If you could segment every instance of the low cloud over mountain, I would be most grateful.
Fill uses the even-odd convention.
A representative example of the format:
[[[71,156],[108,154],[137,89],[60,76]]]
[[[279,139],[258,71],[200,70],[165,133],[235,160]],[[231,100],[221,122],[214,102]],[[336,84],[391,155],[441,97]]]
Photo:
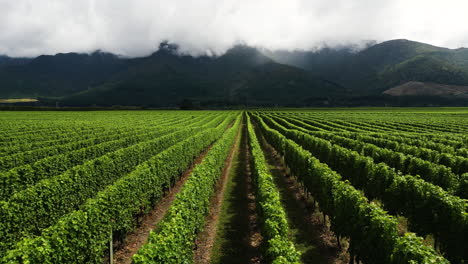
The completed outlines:
[[[180,51],[194,55],[207,54],[221,54],[234,45],[239,43],[271,49],[314,49],[326,46],[332,47],[353,44],[360,48],[366,40],[375,40],[379,42],[391,39],[405,38],[453,48],[468,46],[467,16],[468,2],[464,0],[414,0],[410,1],[400,0],[382,1],[360,0],[351,1],[341,0],[320,0],[316,1],[302,0],[273,1],[269,0],[199,0],[195,1],[173,0],[85,0],[81,1],[67,0],[49,0],[39,1],[23,0],[7,1],[0,1],[0,53],[15,57],[72,52],[91,52],[98,49],[130,57],[150,55],[164,39],[180,45]]]

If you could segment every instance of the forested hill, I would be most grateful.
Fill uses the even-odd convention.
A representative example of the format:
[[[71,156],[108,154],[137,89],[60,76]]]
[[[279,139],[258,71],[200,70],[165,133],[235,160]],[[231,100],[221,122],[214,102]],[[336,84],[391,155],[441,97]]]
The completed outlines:
[[[21,96],[26,97],[50,97],[64,105],[78,106],[97,105],[101,106],[126,105],[173,106],[186,99],[219,106],[235,104],[269,105],[273,104],[284,105],[306,104],[310,101],[320,100],[345,94],[345,88],[308,71],[297,67],[278,63],[261,53],[257,49],[241,45],[233,47],[221,56],[211,57],[206,56],[196,57],[178,54],[177,47],[163,42],[157,51],[148,57],[131,59],[120,58],[111,54],[96,52],[92,54],[60,54],[53,56],[41,56],[24,65],[0,67],[0,90],[3,97]]]
[[[401,96],[384,92],[395,87],[415,82],[435,84],[430,90],[447,85],[468,87],[468,49],[448,49],[406,40],[394,40],[376,44],[369,44],[367,48],[357,51],[353,47],[327,48],[315,51],[271,51],[240,45],[233,47],[221,56],[205,56],[195,57],[179,54],[176,44],[161,43],[157,51],[149,56],[140,58],[124,58],[113,54],[97,51],[90,54],[71,53],[41,56],[31,59],[0,56],[0,98],[38,98],[43,102],[58,102],[62,105],[79,106],[106,106],[119,105],[152,106],[177,106],[181,101],[188,100],[204,106],[248,105],[267,106],[287,106],[336,105],[356,104],[361,105],[378,105],[398,101]],[[458,104],[466,102],[466,94],[442,93],[437,92],[425,96],[434,97],[429,101],[449,103],[453,99]],[[418,90],[404,92],[413,96],[406,104],[420,104]],[[404,89],[413,89],[411,84]]]
[[[412,81],[429,82],[454,85],[468,85],[468,49],[464,48],[456,49],[449,49],[407,40],[400,39],[385,42],[371,46],[358,52],[349,47],[335,49],[327,48],[316,51],[265,51],[269,56],[279,62],[299,67],[319,74],[326,78],[334,81],[352,90],[371,93],[378,93],[397,85]]]

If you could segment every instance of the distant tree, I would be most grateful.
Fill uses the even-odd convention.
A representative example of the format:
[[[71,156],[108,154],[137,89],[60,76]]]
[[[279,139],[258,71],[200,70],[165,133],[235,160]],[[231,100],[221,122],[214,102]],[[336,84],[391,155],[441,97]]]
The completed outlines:
[[[192,110],[196,109],[196,108],[192,100],[188,99],[183,99],[180,104],[180,106],[179,106],[181,110]]]

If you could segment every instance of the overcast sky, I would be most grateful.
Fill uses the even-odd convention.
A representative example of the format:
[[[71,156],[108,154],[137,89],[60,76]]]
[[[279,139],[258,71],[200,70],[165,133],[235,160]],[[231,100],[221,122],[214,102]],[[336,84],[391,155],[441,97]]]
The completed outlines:
[[[156,50],[159,42],[166,40],[179,44],[183,51],[193,54],[212,52],[221,53],[234,44],[241,43],[275,49],[312,49],[326,45],[330,46],[361,43],[366,40],[383,41],[398,38],[404,38],[452,48],[468,47],[468,0],[263,0],[0,0],[0,53],[12,56],[35,56],[41,54],[54,54],[60,52],[88,52],[98,49],[132,57],[146,55]]]

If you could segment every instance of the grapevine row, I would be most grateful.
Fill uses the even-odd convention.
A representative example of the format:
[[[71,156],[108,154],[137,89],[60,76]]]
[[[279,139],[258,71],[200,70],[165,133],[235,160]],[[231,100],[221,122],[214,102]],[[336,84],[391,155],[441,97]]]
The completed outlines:
[[[71,168],[88,160],[91,160],[110,152],[115,151],[152,138],[156,138],[175,131],[176,127],[170,127],[165,129],[157,129],[153,132],[147,132],[139,135],[132,133],[130,134],[126,133],[117,135],[113,140],[61,154],[48,157],[31,164],[27,164],[13,169],[7,172],[0,173],[0,182],[3,186],[0,190],[0,199],[6,199],[14,194],[28,186],[36,183],[43,179],[51,178],[60,174]],[[196,122],[189,125],[195,125],[200,123]]]
[[[427,247],[422,244],[422,239],[410,234],[402,237],[398,236],[397,220],[383,211],[377,204],[371,203],[355,188],[341,179],[340,175],[329,168],[326,164],[322,163],[293,141],[288,139],[277,131],[268,127],[260,117],[254,117],[268,141],[284,156],[286,164],[291,168],[292,173],[298,177],[318,202],[322,211],[330,217],[332,229],[338,236],[350,238],[350,249],[351,257],[366,263],[412,263],[448,263],[448,261],[436,254],[433,249]]]
[[[356,187],[364,190],[365,194],[371,198],[378,198],[382,200],[386,209],[394,213],[402,214],[408,218],[412,229],[421,235],[433,234],[437,244],[450,260],[456,263],[468,258],[464,245],[468,244],[468,215],[466,211],[467,201],[448,193],[441,188],[418,178],[408,175],[402,176],[383,163],[375,164],[372,159],[365,157],[354,151],[332,144],[326,140],[317,138],[299,131],[286,129],[277,125],[274,127],[287,137],[294,140],[314,155],[340,173]]]
[[[375,162],[383,162],[396,169],[402,172],[420,176],[427,181],[435,184],[453,193],[456,193],[462,196],[468,195],[468,190],[460,190],[460,176],[456,175],[448,168],[442,165],[437,164],[415,157],[396,152],[389,149],[384,149],[372,144],[346,137],[342,137],[336,134],[316,132],[310,132],[311,135],[326,139],[333,143],[356,151],[365,155],[373,158]],[[292,129],[297,129],[301,130],[301,128],[290,124],[286,121],[279,119],[275,119],[278,121]],[[275,124],[279,124],[269,119],[265,119]],[[305,130],[302,130],[302,132],[309,133]]]
[[[136,227],[139,214],[145,213],[164,195],[164,191],[173,184],[183,171],[189,167],[195,157],[214,141],[221,136],[229,123],[224,122],[216,128],[207,128],[199,134],[187,133],[185,139],[168,148],[137,167],[130,173],[126,175],[104,189],[94,198],[87,201],[80,209],[63,216],[56,224],[44,230],[40,236],[32,238],[25,238],[15,246],[15,248],[7,252],[1,263],[101,263],[104,250],[108,249],[109,237],[121,238]],[[225,121],[229,122],[233,119],[229,118]]]
[[[8,249],[17,241],[26,234],[40,234],[41,230],[51,225],[64,214],[76,209],[87,199],[91,197],[107,185],[111,184],[127,173],[133,170],[136,166],[190,134],[202,130],[201,128],[188,128],[165,136],[147,141],[113,152],[74,168],[54,178],[46,179],[35,185],[13,195],[8,202],[0,202],[0,214],[5,215],[0,223],[0,236],[4,238],[0,243],[0,250]]]
[[[247,115],[247,128],[249,140],[249,144],[252,156],[253,173],[255,185],[256,198],[261,217],[262,229],[263,236],[266,243],[266,252],[265,257],[272,263],[298,263],[300,254],[295,248],[294,244],[290,240],[288,236],[289,231],[289,227],[285,211],[281,203],[280,194],[274,182],[273,177],[269,172],[266,164],[266,160],[254,130],[250,121],[250,117]]]
[[[144,263],[193,263],[193,248],[197,234],[202,230],[205,225],[205,217],[209,213],[210,203],[210,199],[215,190],[215,186],[225,165],[225,161],[235,141],[240,125],[240,118],[238,118],[235,124],[223,135],[219,141],[215,143],[201,163],[194,168],[188,180],[187,180],[161,223],[159,223],[157,231],[151,232],[147,243],[140,248],[137,254],[132,257],[135,264]]]

